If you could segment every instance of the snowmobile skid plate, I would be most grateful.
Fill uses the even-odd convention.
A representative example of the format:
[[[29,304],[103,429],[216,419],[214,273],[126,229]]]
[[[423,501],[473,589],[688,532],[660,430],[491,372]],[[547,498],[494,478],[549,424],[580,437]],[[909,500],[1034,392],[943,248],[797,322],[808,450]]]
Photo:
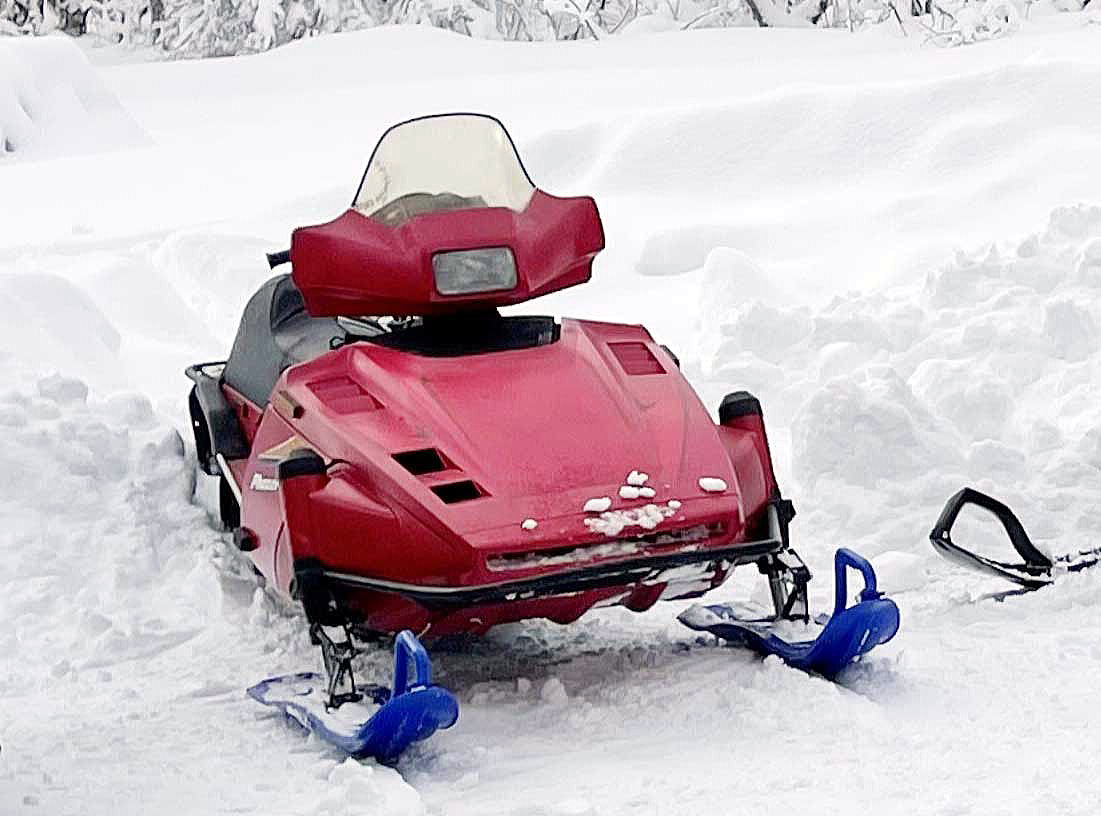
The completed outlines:
[[[1076,572],[1095,565],[1101,560],[1101,549],[1087,550],[1051,557],[1041,551],[1034,545],[1020,521],[1008,506],[994,498],[970,487],[965,487],[949,498],[930,535],[930,541],[936,551],[947,560],[972,571],[1008,580],[1030,590],[1051,584],[1057,571]],[[1020,563],[1007,563],[984,557],[961,547],[953,541],[951,533],[959,514],[969,504],[990,512],[1003,527],[1013,547],[1024,561]]]
[[[707,632],[765,655],[775,654],[791,666],[834,679],[842,669],[875,647],[890,640],[898,631],[900,620],[898,607],[878,591],[874,570],[867,560],[847,548],[839,548],[835,555],[835,607],[832,615],[822,624],[793,620],[778,610],[777,617],[749,619],[739,616],[737,607],[729,605],[692,606],[678,617],[680,621],[694,630]],[[864,584],[857,603],[847,607],[847,572],[850,568],[862,573]],[[817,636],[806,640],[790,640],[788,636],[812,631],[818,629]]]
[[[248,689],[249,696],[263,704],[281,710],[289,719],[341,750],[357,758],[373,757],[383,763],[392,763],[414,742],[425,740],[439,729],[450,728],[458,719],[458,702],[449,691],[431,683],[431,665],[427,653],[412,632],[407,630],[398,634],[395,643],[394,688],[368,687],[336,706],[330,705],[331,684],[322,674],[302,673],[267,679]]]

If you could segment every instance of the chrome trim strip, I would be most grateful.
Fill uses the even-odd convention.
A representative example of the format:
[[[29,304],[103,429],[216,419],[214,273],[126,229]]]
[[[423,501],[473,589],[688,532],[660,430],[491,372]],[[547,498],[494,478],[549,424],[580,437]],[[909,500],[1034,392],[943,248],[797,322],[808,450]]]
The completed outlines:
[[[242,494],[240,488],[236,482],[234,475],[223,455],[219,453],[215,456],[221,473],[226,479],[240,507],[242,504]]]

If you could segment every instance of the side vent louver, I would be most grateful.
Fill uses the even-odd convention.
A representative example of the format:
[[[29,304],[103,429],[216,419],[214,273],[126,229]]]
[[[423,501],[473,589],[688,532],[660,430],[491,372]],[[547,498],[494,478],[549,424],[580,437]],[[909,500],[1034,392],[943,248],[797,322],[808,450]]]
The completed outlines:
[[[392,454],[392,458],[410,473],[415,476],[445,504],[455,504],[480,498],[487,495],[486,491],[470,479],[453,480],[462,476],[462,471],[440,451],[434,448],[425,448]]]
[[[330,409],[339,414],[346,414],[378,410],[383,406],[360,386],[357,382],[346,376],[340,376],[309,383],[308,387],[316,396],[327,404]]]
[[[479,498],[484,495],[480,488],[471,480],[462,481],[431,486],[431,490],[446,504],[453,504],[468,501]]]
[[[410,473],[417,476],[439,472],[449,469],[450,465],[439,451],[433,448],[427,448],[393,454],[393,459],[396,461]]]
[[[638,342],[616,342],[609,344],[609,348],[627,374],[632,375],[664,374],[665,371],[661,364],[644,343]]]

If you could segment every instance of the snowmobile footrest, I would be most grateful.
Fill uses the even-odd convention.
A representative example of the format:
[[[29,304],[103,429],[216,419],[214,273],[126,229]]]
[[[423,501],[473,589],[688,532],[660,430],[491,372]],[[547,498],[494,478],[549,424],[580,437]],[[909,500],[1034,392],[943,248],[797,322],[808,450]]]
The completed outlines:
[[[427,653],[412,632],[403,631],[396,637],[393,688],[365,687],[362,701],[345,703],[336,708],[328,705],[328,680],[320,673],[302,673],[267,679],[247,690],[248,695],[262,704],[279,709],[291,720],[328,743],[357,758],[372,757],[383,763],[392,763],[414,742],[425,740],[438,730],[451,727],[458,719],[458,702],[449,691],[431,683],[431,666]]]
[[[898,631],[900,620],[898,607],[877,590],[875,572],[868,561],[849,549],[839,548],[835,556],[835,605],[833,613],[813,639],[792,641],[781,637],[776,630],[781,623],[792,629],[794,622],[765,619],[750,620],[739,618],[733,608],[725,605],[695,606],[681,614],[678,619],[691,629],[707,632],[765,655],[777,655],[791,666],[832,679],[846,666],[875,647],[890,640]],[[851,568],[863,574],[864,586],[857,603],[847,607],[847,570]]]

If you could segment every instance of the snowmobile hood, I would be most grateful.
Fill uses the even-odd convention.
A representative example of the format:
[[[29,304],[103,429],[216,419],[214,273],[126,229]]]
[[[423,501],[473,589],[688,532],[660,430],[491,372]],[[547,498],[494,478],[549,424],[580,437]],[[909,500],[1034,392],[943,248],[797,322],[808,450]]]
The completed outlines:
[[[273,405],[327,456],[354,464],[372,483],[370,488],[422,515],[412,505],[443,521],[449,529],[465,535],[495,528],[517,529],[527,517],[546,525],[545,534],[573,531],[587,499],[608,496],[614,508],[695,500],[728,517],[741,515],[737,477],[714,423],[671,359],[641,327],[563,320],[558,341],[540,347],[455,358],[428,357],[361,341],[286,372],[286,386],[277,386]],[[655,497],[625,502],[618,493],[632,470],[646,472]],[[727,490],[711,494],[700,488],[700,478],[722,479]]]

